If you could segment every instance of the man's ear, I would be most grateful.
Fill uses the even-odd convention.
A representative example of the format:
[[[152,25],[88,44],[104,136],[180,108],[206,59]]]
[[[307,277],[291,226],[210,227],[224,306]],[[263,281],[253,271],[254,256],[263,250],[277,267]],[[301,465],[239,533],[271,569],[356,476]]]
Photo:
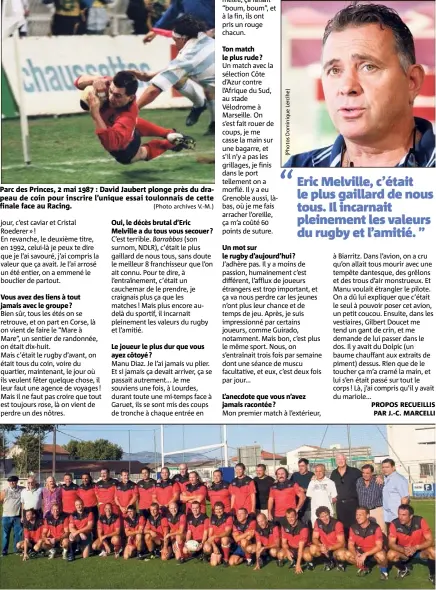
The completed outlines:
[[[409,83],[409,102],[412,106],[416,98],[419,93],[423,83],[425,75],[424,69],[421,65],[415,64],[409,67],[408,75]]]

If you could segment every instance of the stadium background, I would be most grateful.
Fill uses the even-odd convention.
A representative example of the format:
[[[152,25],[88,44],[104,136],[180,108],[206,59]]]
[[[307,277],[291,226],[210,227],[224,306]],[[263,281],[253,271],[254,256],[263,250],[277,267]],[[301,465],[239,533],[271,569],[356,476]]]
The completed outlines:
[[[285,154],[284,122],[285,104],[284,95],[286,89],[290,89],[290,105],[291,109],[290,130],[290,153],[294,154],[329,145],[333,142],[337,134],[332,124],[325,105],[320,79],[321,69],[320,59],[322,46],[322,37],[326,23],[339,10],[350,3],[344,0],[324,1],[308,3],[301,0],[285,0],[281,2],[282,20],[282,95],[281,99],[282,117],[282,163],[289,159]],[[422,91],[415,104],[415,115],[435,123],[435,5],[434,1],[418,0],[411,1],[383,0],[383,4],[397,10],[414,35],[417,60],[426,69],[426,78]]]

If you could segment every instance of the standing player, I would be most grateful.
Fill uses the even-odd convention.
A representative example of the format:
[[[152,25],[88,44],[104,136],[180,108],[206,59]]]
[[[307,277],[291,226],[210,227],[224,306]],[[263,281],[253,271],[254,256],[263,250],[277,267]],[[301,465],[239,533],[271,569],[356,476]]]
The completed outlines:
[[[168,507],[171,502],[178,502],[180,493],[180,489],[178,483],[172,481],[169,476],[170,474],[168,467],[162,467],[161,472],[161,478],[156,484],[154,492],[153,502],[157,503],[162,514],[166,516],[168,512]]]
[[[118,507],[115,503],[115,493],[118,480],[110,477],[109,469],[105,468],[101,470],[101,479],[95,483],[95,491],[97,498],[100,516],[105,513],[105,505],[109,502],[112,506],[112,511],[116,514],[118,514]]]
[[[229,513],[231,510],[231,504],[230,483],[223,480],[223,476],[221,471],[218,469],[213,472],[213,481],[210,485],[208,489],[208,498],[210,502],[212,510],[213,511],[216,502],[219,501],[223,503],[224,507],[224,512]]]
[[[224,512],[224,506],[222,502],[215,502],[214,512],[210,519],[210,524],[208,537],[203,549],[205,555],[210,556],[210,564],[214,567],[218,565],[222,562],[223,567],[228,567],[229,565],[231,542],[231,536],[233,524],[232,515]],[[222,554],[220,549],[222,549]]]
[[[270,557],[274,559],[278,557],[280,546],[280,535],[279,528],[276,523],[268,522],[267,517],[262,513],[258,514],[256,519],[257,523],[255,530],[255,546],[256,564],[253,570],[260,570],[265,563],[265,559]],[[252,550],[252,545],[248,551]]]
[[[241,564],[245,558],[247,567],[252,565],[252,560],[253,546],[249,552],[248,548],[253,545],[253,540],[255,536],[256,524],[256,519],[253,514],[249,515],[245,508],[241,508],[237,511],[236,518],[234,521],[232,535],[234,540],[237,545],[230,558],[229,564],[233,566]]]
[[[374,521],[369,521],[369,509],[365,507],[358,507],[356,511],[356,522],[350,527],[348,545],[348,550],[345,555],[346,560],[350,563],[356,565],[358,569],[357,576],[364,576],[370,573],[368,563],[373,557],[380,569],[380,580],[388,580],[388,563],[386,553],[383,548],[383,534],[379,525]]]
[[[94,526],[93,535],[96,535],[97,529],[96,530],[99,515],[97,498],[94,483],[90,474],[91,473],[84,473],[81,477],[82,483],[83,484],[79,485],[78,494],[79,498],[82,499],[85,508],[89,510],[93,513],[94,521]]]
[[[79,500],[79,486],[72,481],[72,477],[71,473],[65,473],[63,480],[64,482],[61,486],[61,499],[63,510],[63,512],[70,516],[71,514],[75,512],[75,503],[78,498]]]
[[[140,515],[147,519],[149,515],[150,506],[153,501],[153,497],[155,493],[156,480],[150,477],[150,470],[147,466],[141,469],[141,475],[142,479],[137,482],[138,502],[138,506]]]
[[[99,557],[107,557],[111,552],[113,547],[114,557],[118,558],[122,550],[121,531],[121,519],[119,515],[113,513],[112,504],[109,502],[104,505],[104,514],[100,515],[97,526],[97,531],[98,537],[93,543],[92,548],[96,551],[101,550]]]
[[[193,501],[191,505],[191,512],[187,517],[187,525],[186,542],[183,551],[185,557],[189,555],[186,545],[188,541],[193,540],[200,544],[194,556],[190,554],[194,557],[202,558],[203,547],[208,537],[210,522],[206,514],[202,513],[199,502]]]
[[[306,495],[302,488],[297,484],[288,479],[288,471],[283,467],[276,469],[276,482],[271,488],[269,493],[268,508],[268,516],[269,520],[275,519],[280,526],[284,525],[287,521],[285,516],[287,509],[291,508],[296,509],[298,513],[305,503]],[[298,496],[298,505],[297,503]]]
[[[331,571],[335,566],[335,559],[337,563],[338,570],[345,571],[344,560],[345,562],[345,538],[343,525],[339,521],[332,517],[329,508],[325,506],[319,506],[316,511],[316,519],[314,522],[314,528],[312,536],[312,544],[310,547],[310,552],[313,558],[322,557],[325,562],[324,571]]]
[[[61,549],[63,554],[63,558],[67,560],[69,529],[69,517],[65,513],[61,513],[59,504],[52,504],[51,512],[46,515],[44,526],[42,532],[42,547],[49,552],[48,557],[49,559],[53,559],[56,555],[57,549]]]
[[[327,506],[331,514],[333,511],[333,504],[335,504],[337,499],[337,493],[335,483],[325,475],[325,467],[323,464],[319,464],[314,467],[315,474],[315,478],[309,483],[306,494],[311,500],[311,520],[313,524],[317,518],[316,514],[317,508],[321,506]]]
[[[140,161],[149,161],[161,155],[169,150],[176,151],[195,148],[195,141],[191,138],[175,132],[171,129],[166,129],[138,117],[139,112],[136,100],[136,94],[138,87],[138,82],[133,72],[120,71],[113,78],[88,75],[82,75],[75,82],[75,86],[82,91],[91,84],[96,92],[89,92],[87,104],[81,101],[81,105],[84,110],[89,110],[95,126],[95,132],[105,150],[118,162],[125,165]],[[157,136],[163,139],[155,139],[141,146],[141,137]],[[109,97],[101,104],[96,93],[106,93]]]
[[[115,487],[115,502],[119,509],[122,517],[126,517],[128,508],[131,505],[136,505],[138,498],[138,494],[136,484],[129,479],[129,472],[126,468],[121,471],[121,481],[118,482]]]
[[[289,508],[286,512],[284,524],[281,527],[281,549],[278,556],[278,565],[282,567],[284,558],[290,561],[290,567],[295,567],[295,574],[303,574],[302,566],[303,560],[307,565],[308,569],[313,569],[312,556],[309,549],[310,542],[309,537],[309,530],[308,525],[298,519],[298,512],[293,508]]]
[[[168,518],[169,531],[164,538],[164,545],[161,554],[161,560],[168,560],[173,552],[178,563],[180,564],[184,562],[184,546],[186,534],[186,515],[180,510],[177,502],[171,502],[168,507],[169,511]]]
[[[23,525],[24,537],[23,541],[19,541],[16,546],[18,551],[23,553],[23,561],[25,561],[32,557],[35,557],[42,547],[43,541],[43,536],[42,534],[44,526],[44,522],[41,518],[37,518],[35,509],[30,509],[25,511],[25,516]]]
[[[180,490],[181,492],[185,491],[185,487],[184,486],[189,483],[189,477],[188,468],[186,463],[183,463],[179,465],[179,473],[175,474],[172,478],[173,483],[178,483],[180,486]]]
[[[124,519],[124,532],[126,540],[126,544],[124,552],[124,559],[128,559],[132,557],[136,554],[138,559],[142,559],[143,555],[143,544],[145,524],[145,518],[138,513],[134,504],[127,507],[127,513]]]
[[[165,537],[169,531],[169,525],[166,517],[162,515],[159,509],[159,504],[153,502],[150,507],[150,514],[146,522],[144,533],[145,543],[148,551],[152,557],[159,557],[164,541]]]
[[[235,467],[236,476],[232,481],[229,489],[231,497],[231,509],[234,514],[236,514],[239,508],[245,508],[248,513],[255,513],[256,499],[256,490],[255,485],[251,477],[247,476],[245,473],[245,465],[242,463],[238,463]]]
[[[75,558],[75,552],[76,546],[80,548],[84,559],[88,557],[91,543],[92,541],[92,532],[94,525],[94,520],[92,512],[84,508],[83,502],[81,499],[77,499],[75,503],[75,510],[70,517],[69,526],[70,535],[69,536],[69,546],[68,561],[73,561]]]
[[[292,483],[297,483],[303,490],[306,494],[308,486],[310,482],[314,476],[313,472],[309,470],[309,463],[308,459],[304,458],[300,458],[298,461],[298,471],[293,473],[290,478]],[[311,520],[311,505],[310,498],[306,498],[306,500],[300,511],[300,519],[307,524],[309,524]]]
[[[197,472],[193,471],[189,473],[189,482],[186,486],[186,491],[182,492],[180,496],[181,501],[185,506],[187,515],[191,510],[191,506],[193,501],[199,502],[201,507],[201,511],[205,513],[206,511],[206,504],[207,488],[202,482]]]
[[[398,566],[398,577],[402,579],[410,574],[410,568],[408,564],[412,558],[427,560],[429,571],[429,580],[434,586],[435,582],[435,546],[431,530],[428,524],[424,518],[415,514],[412,506],[405,504],[401,504],[398,509],[398,518],[393,520],[390,524],[389,531],[389,543],[388,560]]]

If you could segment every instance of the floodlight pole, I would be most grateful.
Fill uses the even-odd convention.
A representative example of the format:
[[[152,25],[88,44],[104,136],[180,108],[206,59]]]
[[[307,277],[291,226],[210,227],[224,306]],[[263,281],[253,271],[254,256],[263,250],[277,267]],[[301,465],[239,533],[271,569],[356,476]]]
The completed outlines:
[[[23,86],[23,78],[21,62],[19,30],[17,26],[13,34],[15,57],[17,72],[17,88],[19,109],[23,156],[26,165],[31,165],[29,145],[29,134],[25,94]]]
[[[165,463],[164,462],[164,427],[162,424],[160,427],[161,451],[161,468],[163,468]]]
[[[224,454],[224,466],[227,467],[229,466],[228,453],[227,433],[227,425],[223,425],[222,427],[223,433]]]

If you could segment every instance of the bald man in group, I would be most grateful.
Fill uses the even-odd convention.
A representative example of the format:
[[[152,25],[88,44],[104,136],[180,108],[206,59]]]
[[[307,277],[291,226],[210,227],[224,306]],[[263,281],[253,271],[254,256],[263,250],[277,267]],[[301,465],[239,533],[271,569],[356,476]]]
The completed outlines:
[[[342,453],[338,453],[335,458],[337,467],[331,474],[330,479],[334,482],[337,491],[336,510],[338,520],[343,524],[346,537],[348,537],[348,530],[355,521],[356,510],[358,506],[358,497],[356,485],[357,480],[361,477],[361,470],[347,465],[347,457]]]

